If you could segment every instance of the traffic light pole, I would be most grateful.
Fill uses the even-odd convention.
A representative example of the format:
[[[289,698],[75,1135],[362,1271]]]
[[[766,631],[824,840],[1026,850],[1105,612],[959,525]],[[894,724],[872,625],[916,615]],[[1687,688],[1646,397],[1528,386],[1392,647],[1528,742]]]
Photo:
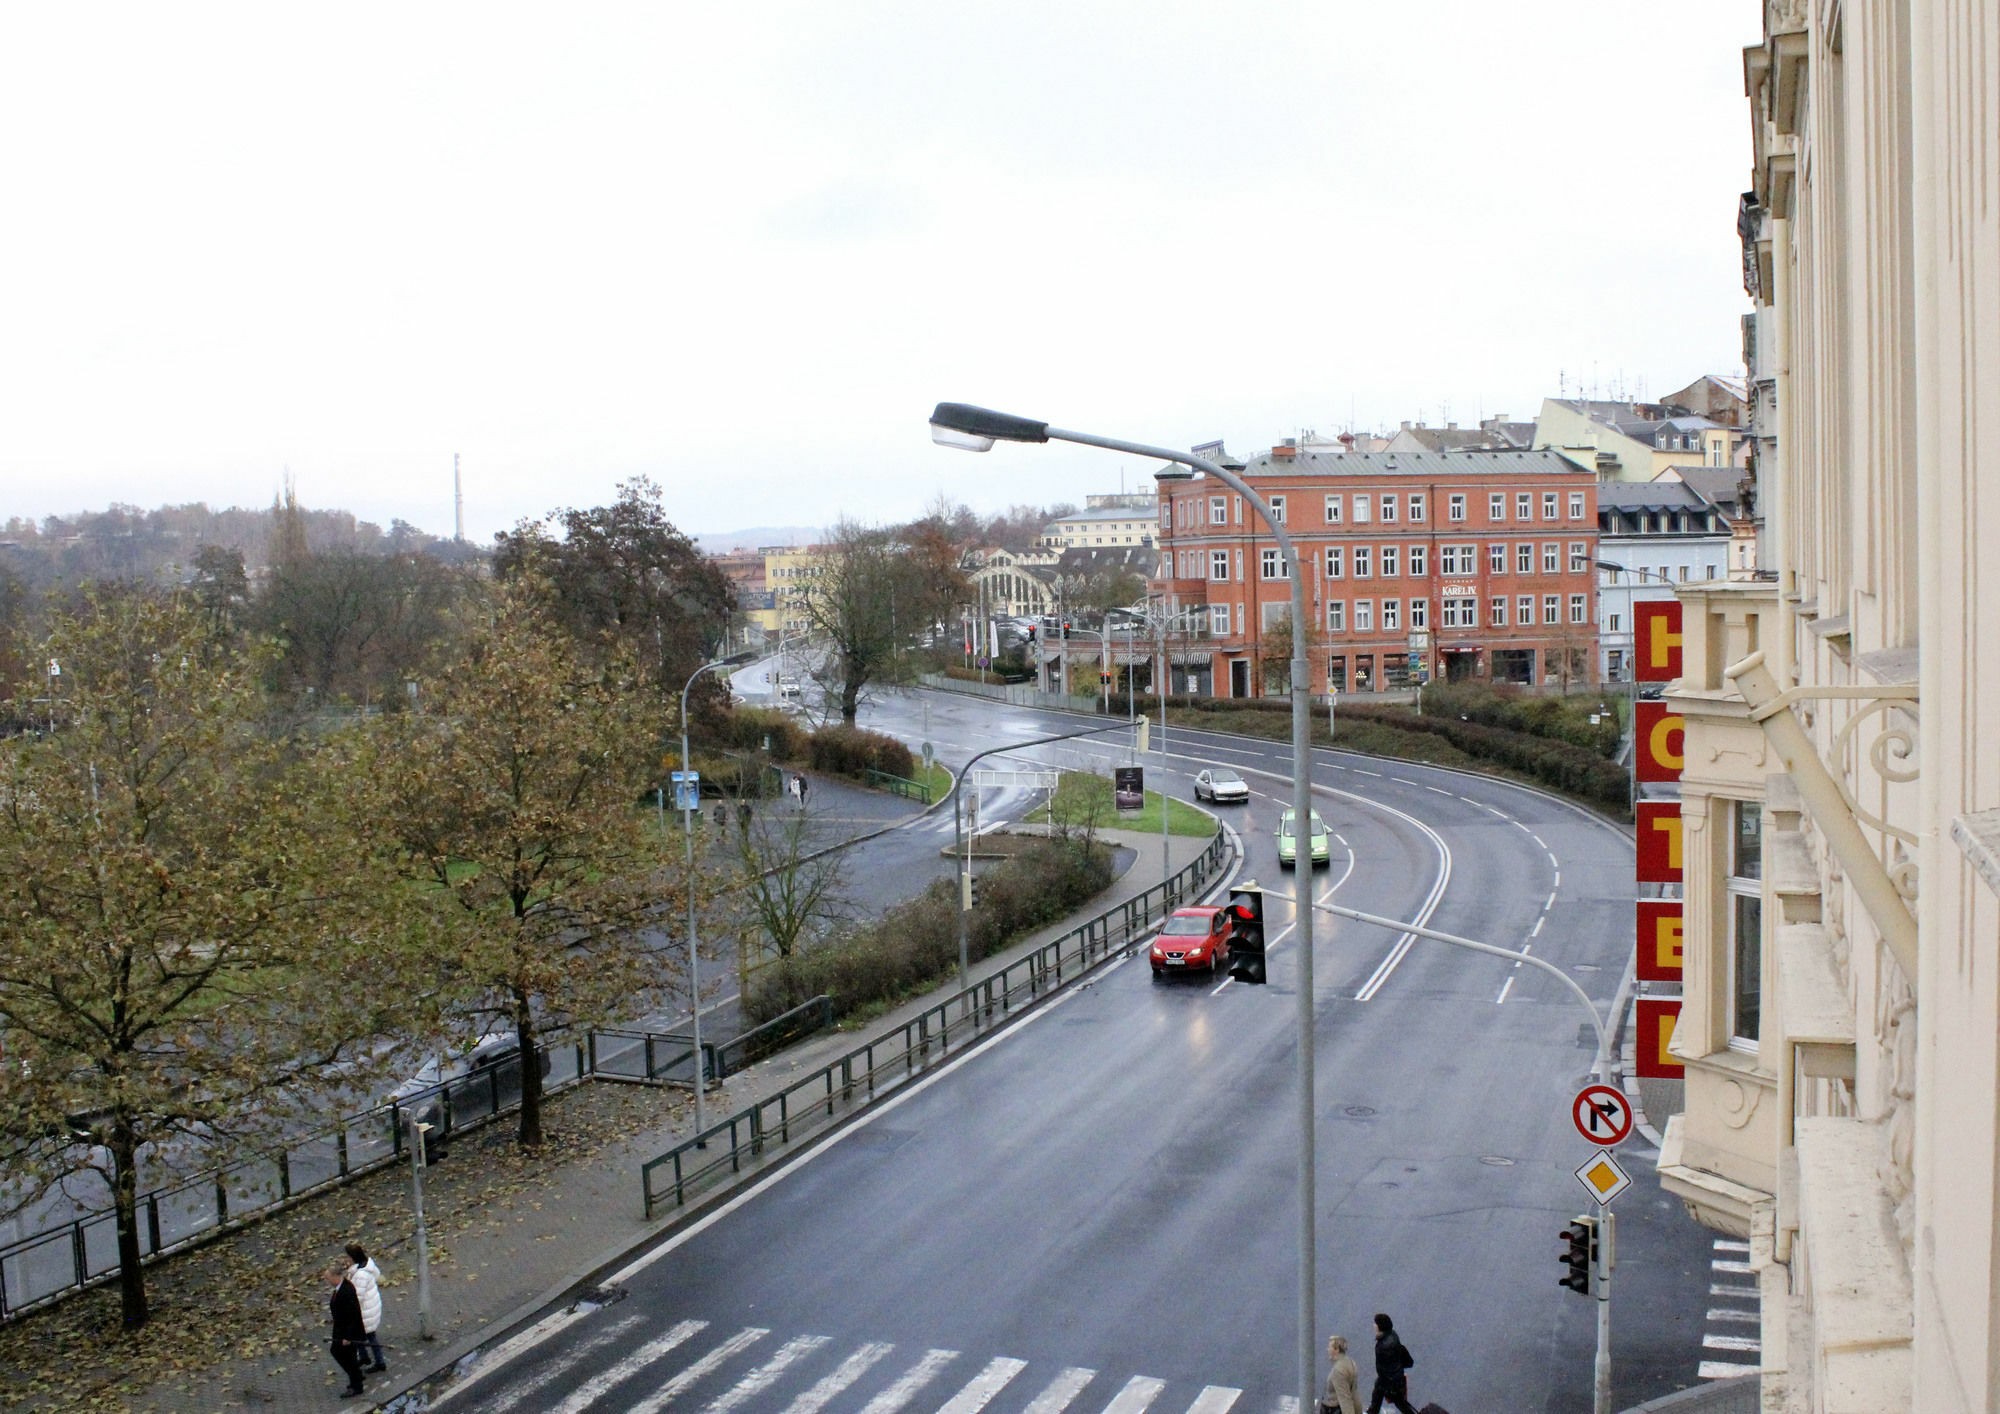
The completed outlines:
[[[1611,1414],[1611,1369],[1610,1346],[1611,1282],[1614,1254],[1614,1217],[1610,1208],[1605,1206],[1599,1220],[1599,1237],[1596,1259],[1596,1339],[1593,1414]]]

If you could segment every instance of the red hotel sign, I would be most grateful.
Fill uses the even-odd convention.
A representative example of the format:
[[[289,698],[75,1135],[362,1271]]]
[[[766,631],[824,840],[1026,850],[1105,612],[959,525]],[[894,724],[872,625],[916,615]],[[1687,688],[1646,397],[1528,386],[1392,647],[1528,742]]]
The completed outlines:
[[[1636,842],[1637,860],[1636,877],[1639,882],[1680,884],[1683,878],[1683,838],[1680,802],[1666,802],[1641,802],[1636,806],[1637,838]]]
[[[1635,654],[1634,673],[1636,681],[1665,682],[1682,676],[1682,605],[1678,600],[1635,603],[1633,607],[1635,635]]]
[[[1684,1064],[1668,1050],[1683,1003],[1678,999],[1639,998],[1635,1003],[1635,1071],[1640,1078],[1684,1079]]]
[[[1640,701],[1634,704],[1636,777],[1638,781],[1670,783],[1680,780],[1684,766],[1685,738],[1685,719],[1660,701]]]
[[[1683,979],[1683,905],[1680,900],[1642,899],[1637,902],[1636,949],[1636,977],[1638,981],[1679,982]]]

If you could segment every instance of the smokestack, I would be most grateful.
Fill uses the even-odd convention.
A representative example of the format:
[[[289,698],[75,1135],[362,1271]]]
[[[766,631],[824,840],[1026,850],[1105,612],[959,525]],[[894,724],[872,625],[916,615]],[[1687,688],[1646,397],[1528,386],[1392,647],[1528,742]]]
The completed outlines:
[[[460,454],[454,453],[455,541],[462,543],[464,539],[462,483],[460,473]]]

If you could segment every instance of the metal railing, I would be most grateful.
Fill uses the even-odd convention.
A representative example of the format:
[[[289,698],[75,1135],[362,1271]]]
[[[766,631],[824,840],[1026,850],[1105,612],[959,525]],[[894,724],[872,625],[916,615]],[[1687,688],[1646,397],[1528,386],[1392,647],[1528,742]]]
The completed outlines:
[[[711,1074],[714,1079],[724,1078],[806,1036],[833,1024],[833,1006],[831,996],[821,994],[778,1016],[711,1049]]]
[[[140,1248],[146,1262],[188,1247],[406,1157],[406,1112],[431,1125],[434,1143],[491,1122],[518,1107],[521,1093],[521,1064],[515,1056],[287,1141],[283,1146],[139,1195],[137,1207]],[[93,1211],[0,1246],[0,1320],[9,1319],[115,1276],[118,1269],[116,1215],[107,1209]],[[540,1047],[546,1095],[589,1079],[661,1084],[693,1084],[693,1046],[685,1035],[607,1028]],[[703,1046],[711,1079],[724,1074],[718,1047]]]
[[[682,1206],[714,1184],[762,1162],[769,1151],[815,1135],[961,1051],[979,1037],[1129,949],[1150,924],[1201,893],[1224,872],[1233,853],[1227,833],[1218,831],[1202,854],[1172,877],[1082,924],[995,973],[929,1007],[903,1025],[853,1049],[773,1095],[732,1114],[641,1166],[642,1206],[647,1220],[665,1206]]]
[[[887,790],[899,796],[918,800],[927,806],[931,801],[931,791],[927,783],[905,778],[870,768],[864,768],[864,778],[866,783],[877,788]]]

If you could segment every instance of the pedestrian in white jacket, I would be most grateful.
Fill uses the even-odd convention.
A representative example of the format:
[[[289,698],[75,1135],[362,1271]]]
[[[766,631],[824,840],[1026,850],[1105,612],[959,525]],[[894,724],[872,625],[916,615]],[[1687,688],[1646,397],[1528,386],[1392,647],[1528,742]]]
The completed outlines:
[[[373,1364],[367,1368],[382,1372],[387,1369],[378,1335],[378,1329],[382,1313],[382,1302],[379,1289],[381,1274],[379,1267],[359,1243],[349,1243],[346,1248],[350,1263],[349,1278],[358,1296],[366,1338],[360,1354],[372,1354]]]

